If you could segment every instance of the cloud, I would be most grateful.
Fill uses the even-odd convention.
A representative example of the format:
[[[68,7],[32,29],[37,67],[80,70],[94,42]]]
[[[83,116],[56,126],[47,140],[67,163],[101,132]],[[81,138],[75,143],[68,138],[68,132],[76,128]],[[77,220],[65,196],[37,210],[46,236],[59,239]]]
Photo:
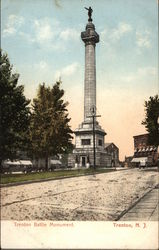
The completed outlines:
[[[146,67],[139,67],[135,70],[132,71],[118,72],[114,75],[114,71],[108,71],[110,70],[105,71],[101,71],[98,77],[99,87],[98,87],[104,93],[106,91],[112,91],[116,90],[116,91],[120,96],[119,91],[121,91],[127,95],[131,94],[133,99],[134,98],[140,98],[145,95],[152,95],[156,93],[157,92],[158,76],[157,67],[148,66]]]
[[[40,61],[39,63],[35,64],[35,68],[39,70],[43,70],[48,69],[48,64],[44,61]]]
[[[33,43],[37,43],[41,48],[57,50],[65,50],[66,46],[66,41],[73,40],[71,39],[77,40],[79,36],[79,34],[77,31],[77,30],[69,28],[63,29],[62,28],[58,20],[54,19],[45,18],[41,19],[37,19],[33,21],[32,33],[32,37],[28,34],[23,34],[23,36],[27,37],[28,41]]]
[[[133,32],[133,30],[132,26],[128,23],[124,22],[121,22],[117,24],[115,28],[105,27],[100,33],[100,40],[104,50],[106,52],[107,58],[109,58],[110,61],[114,62],[114,60],[116,60],[118,52],[120,53],[122,46],[126,48],[126,47],[129,43],[129,34]],[[119,48],[118,44],[120,45],[120,50]]]
[[[136,70],[136,72],[130,73],[123,75],[120,77],[119,76],[119,81],[123,82],[124,83],[131,83],[132,85],[140,83],[141,86],[143,86],[142,83],[149,83],[150,80],[150,78],[153,83],[154,81],[154,80],[157,76],[157,68],[153,67],[141,67]],[[139,86],[138,87],[139,89]]]
[[[55,78],[56,80],[60,78],[58,77],[62,77],[67,76],[67,77],[72,75],[76,72],[79,67],[79,64],[76,62],[75,62],[71,64],[66,66],[67,67],[65,67],[61,69],[56,71],[55,74]]]
[[[24,31],[19,31],[18,34],[21,38],[26,39],[24,40],[30,43],[36,42],[35,41],[35,39],[31,34],[23,32]]]
[[[71,39],[77,40],[80,36],[80,31],[79,33],[76,29],[72,29],[68,28],[62,31],[61,32],[59,36],[61,40],[62,39],[66,41],[67,40],[73,40]]]
[[[106,28],[100,32],[100,39],[103,43],[105,40],[106,36],[108,32],[108,30]]]
[[[10,15],[8,18],[8,20],[6,24],[6,26],[3,31],[3,35],[4,37],[6,36],[15,35],[20,28],[24,23],[24,18],[21,16],[14,15]]]
[[[106,41],[110,43],[113,42],[111,41],[115,42],[121,39],[125,34],[129,33],[133,30],[131,25],[127,23],[123,22],[120,22],[116,28],[112,29],[111,29],[107,27],[106,28],[102,30],[100,35],[101,37],[101,41],[104,42]]]
[[[121,37],[127,33],[131,32],[132,30],[132,28],[130,24],[122,22],[119,23],[117,28],[112,30],[110,37],[113,41],[119,40]]]
[[[80,40],[80,30],[78,33],[77,29],[69,28],[68,27],[64,28],[62,26],[58,20],[54,18],[47,18],[47,17],[39,19],[33,19],[29,20],[29,23],[28,22],[24,22],[24,18],[22,16],[10,15],[8,18],[6,25],[3,31],[3,35],[4,37],[14,35],[16,34],[16,36],[22,38],[26,41],[31,44],[37,44],[41,49],[50,50],[59,50],[64,51],[68,45],[65,43],[71,40],[77,41]],[[29,29],[28,30],[28,26],[29,24]]]
[[[139,75],[142,76],[157,76],[157,68],[153,67],[142,67],[144,68],[139,68],[138,71]]]
[[[150,48],[151,46],[150,36],[150,32],[147,30],[143,31],[136,31],[136,43],[138,47],[143,48]]]
[[[136,87],[138,91],[138,95],[143,95],[145,92],[145,95],[151,95],[155,94],[158,90],[158,69],[155,67],[148,66],[146,67],[141,67],[137,69],[137,71],[132,74],[132,79],[129,83],[128,85],[133,87],[132,88]]]
[[[35,41],[37,41],[39,43],[43,43],[52,41],[57,34],[58,32],[58,25],[59,25],[57,21],[55,19],[53,23],[51,23],[49,19],[45,18],[45,19],[34,20],[33,29],[34,29],[35,37]]]

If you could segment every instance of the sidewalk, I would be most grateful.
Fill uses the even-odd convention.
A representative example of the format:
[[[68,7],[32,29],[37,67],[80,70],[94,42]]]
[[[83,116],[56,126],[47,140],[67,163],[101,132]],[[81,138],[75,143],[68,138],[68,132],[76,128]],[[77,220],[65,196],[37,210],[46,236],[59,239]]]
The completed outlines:
[[[145,220],[146,221],[158,221],[159,219],[159,186],[155,188],[147,194],[133,207],[125,214],[118,220],[123,221],[133,221],[131,220],[141,221]]]

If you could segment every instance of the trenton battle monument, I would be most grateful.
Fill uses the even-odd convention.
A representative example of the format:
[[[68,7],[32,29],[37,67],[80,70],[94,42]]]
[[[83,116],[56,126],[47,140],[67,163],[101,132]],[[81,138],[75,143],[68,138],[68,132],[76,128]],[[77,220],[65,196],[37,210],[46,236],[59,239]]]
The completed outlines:
[[[84,91],[84,120],[74,132],[75,134],[75,148],[72,154],[69,155],[68,161],[68,165],[74,167],[89,167],[94,166],[94,162],[97,167],[105,166],[110,166],[110,158],[104,149],[105,144],[104,137],[105,139],[106,132],[102,129],[97,120],[96,107],[96,60],[95,49],[96,45],[99,41],[99,35],[95,30],[95,26],[92,22],[92,13],[93,11],[91,7],[84,9],[88,10],[88,22],[85,31],[81,32],[81,38],[84,43],[85,47],[85,68]]]

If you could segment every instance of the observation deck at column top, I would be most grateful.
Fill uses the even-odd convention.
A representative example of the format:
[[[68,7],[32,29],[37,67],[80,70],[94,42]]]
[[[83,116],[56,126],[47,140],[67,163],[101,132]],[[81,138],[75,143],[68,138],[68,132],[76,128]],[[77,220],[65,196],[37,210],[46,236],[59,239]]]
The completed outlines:
[[[91,42],[98,43],[99,41],[99,36],[97,32],[95,30],[95,26],[92,22],[88,22],[88,24],[86,26],[86,30],[82,32],[81,33],[81,39],[84,40],[82,41],[86,43]]]

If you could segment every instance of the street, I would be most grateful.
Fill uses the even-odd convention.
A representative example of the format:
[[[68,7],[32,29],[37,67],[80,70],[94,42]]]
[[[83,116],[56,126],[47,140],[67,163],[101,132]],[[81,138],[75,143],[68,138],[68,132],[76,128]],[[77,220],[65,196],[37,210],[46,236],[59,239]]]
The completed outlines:
[[[116,219],[123,211],[127,209],[146,193],[158,184],[158,174],[157,170],[149,169],[145,170],[141,169],[127,169],[129,170],[124,170],[113,172],[87,176],[77,177],[51,181],[42,182],[9,187],[3,187],[1,190],[1,197],[2,201],[1,218],[3,220],[65,220],[72,221],[70,220],[81,221],[111,221]]]

